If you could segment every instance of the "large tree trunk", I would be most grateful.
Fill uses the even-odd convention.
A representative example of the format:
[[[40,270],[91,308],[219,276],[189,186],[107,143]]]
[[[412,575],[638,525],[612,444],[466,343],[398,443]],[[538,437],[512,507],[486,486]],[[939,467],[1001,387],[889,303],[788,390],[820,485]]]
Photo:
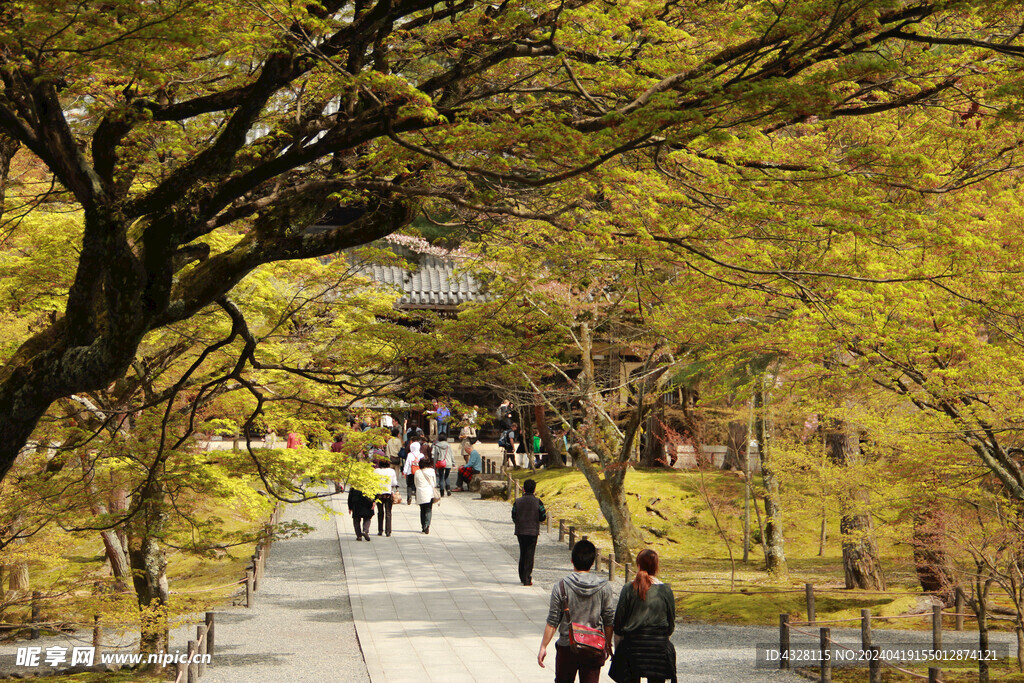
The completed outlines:
[[[586,397],[583,402],[586,419],[582,433],[586,443],[597,452],[601,460],[603,471],[599,471],[589,460],[587,450],[578,442],[571,447],[571,454],[576,465],[583,473],[609,526],[617,562],[632,561],[632,548],[642,546],[643,539],[635,527],[625,500],[624,483],[629,454],[632,448],[632,440],[642,412],[638,405],[626,439],[621,438],[619,431],[602,413],[599,407],[602,401],[600,392],[596,384],[592,354],[593,347],[592,332],[588,324],[584,323],[580,329],[582,360],[581,386]]]
[[[541,445],[545,454],[544,465],[549,469],[564,467],[563,454],[560,444],[556,444],[548,427],[545,417],[544,405],[541,398],[538,395],[534,405],[534,417],[541,441]]]
[[[977,618],[977,623],[980,652],[985,652],[989,650],[990,643],[989,636],[989,629],[987,621],[988,593],[991,584],[987,581],[983,580],[980,573],[975,577],[974,598],[969,603]],[[978,663],[979,674],[978,679],[979,683],[989,683],[989,668],[988,661],[984,658],[979,658]]]
[[[846,589],[885,590],[885,582],[878,555],[877,545],[873,536],[872,521],[869,511],[870,493],[861,486],[852,486],[840,492],[841,521],[840,527]],[[855,435],[851,435],[844,422],[838,422],[825,436],[828,455],[833,464],[842,467],[855,466],[862,463],[859,441]]]
[[[724,460],[723,469],[731,469],[742,472],[747,472],[747,466],[745,461],[749,439],[747,425],[740,421],[730,421],[727,427],[727,451]]]
[[[11,161],[20,147],[19,141],[6,135],[0,134],[0,216],[3,216],[5,208],[6,193],[8,182]]]
[[[167,563],[160,542],[166,515],[164,511],[164,494],[157,476],[140,491],[139,511],[129,528],[129,554],[132,570],[132,577],[140,613],[140,653],[156,653],[166,651],[169,640],[169,631],[167,614],[168,590],[166,571]]]
[[[956,582],[951,578],[950,565],[943,543],[945,537],[944,524],[941,514],[932,504],[925,503],[924,508],[913,516],[912,546],[916,573],[923,591],[936,593],[941,596],[945,604],[951,603],[952,588]]]
[[[632,549],[643,546],[643,539],[633,523],[631,515],[626,503],[624,488],[624,468],[616,471],[606,471],[603,477],[589,460],[584,449],[574,446],[570,451],[575,463],[587,480],[598,503],[603,516],[609,525],[616,561],[621,563],[633,561]]]
[[[766,570],[777,580],[785,580],[788,576],[788,566],[785,554],[780,486],[774,467],[770,437],[771,430],[766,411],[763,381],[759,381],[754,397],[755,416],[755,437],[759,445],[762,475],[765,488],[765,528]]]

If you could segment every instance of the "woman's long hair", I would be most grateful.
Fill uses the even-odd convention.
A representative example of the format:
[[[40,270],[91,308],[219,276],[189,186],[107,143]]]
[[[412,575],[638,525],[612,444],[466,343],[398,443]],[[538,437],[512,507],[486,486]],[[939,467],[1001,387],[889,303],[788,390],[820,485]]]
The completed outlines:
[[[649,549],[643,549],[636,557],[637,571],[632,584],[641,600],[645,600],[647,593],[653,582],[653,578],[657,573],[659,565],[659,560],[656,551]]]

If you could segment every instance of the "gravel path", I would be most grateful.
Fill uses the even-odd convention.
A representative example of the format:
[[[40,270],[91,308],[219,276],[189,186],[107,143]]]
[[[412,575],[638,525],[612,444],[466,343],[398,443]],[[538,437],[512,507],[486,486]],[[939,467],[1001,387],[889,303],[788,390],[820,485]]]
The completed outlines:
[[[315,531],[302,537],[278,542],[272,547],[254,608],[220,612],[217,616],[213,662],[202,679],[203,683],[234,683],[296,681],[343,681],[355,683],[369,683],[369,678],[353,625],[352,612],[334,519],[324,519],[323,513],[312,503],[288,506],[284,518],[297,520],[315,526]]]

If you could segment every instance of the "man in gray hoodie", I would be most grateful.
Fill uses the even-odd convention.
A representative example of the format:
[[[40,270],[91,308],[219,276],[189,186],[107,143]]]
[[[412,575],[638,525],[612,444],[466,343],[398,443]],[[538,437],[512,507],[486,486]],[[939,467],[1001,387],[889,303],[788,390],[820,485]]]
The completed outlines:
[[[613,621],[617,599],[613,588],[605,578],[589,573],[597,554],[595,546],[589,540],[580,540],[573,548],[571,557],[574,571],[553,586],[546,623],[537,662],[543,669],[548,645],[557,631],[559,636],[556,642],[555,683],[573,683],[579,673],[579,683],[599,683],[601,666],[577,656],[569,647],[569,625],[565,613],[565,605],[568,601],[569,621],[604,630],[606,639],[606,657],[611,655]]]

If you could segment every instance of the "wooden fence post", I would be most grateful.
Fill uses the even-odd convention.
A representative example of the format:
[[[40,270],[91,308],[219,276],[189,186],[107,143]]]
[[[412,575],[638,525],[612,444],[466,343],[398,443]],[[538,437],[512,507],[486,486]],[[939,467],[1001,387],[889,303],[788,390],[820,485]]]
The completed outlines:
[[[823,626],[820,630],[820,647],[821,651],[820,672],[820,683],[831,683],[832,679],[832,672],[830,628]],[[828,656],[825,655],[828,651]]]
[[[929,683],[941,683],[941,668],[937,667],[929,667],[928,672],[928,679]]]
[[[963,631],[964,618],[963,614],[964,604],[964,594],[961,588],[957,587],[955,590],[955,609],[956,613],[955,622],[955,631]]]
[[[779,668],[785,670],[790,669],[789,655],[790,645],[790,625],[789,627],[790,618],[789,614],[779,614],[779,621],[780,643],[779,649],[780,653]]]
[[[576,530],[575,526],[569,526],[569,548],[571,552],[575,544],[576,540]]]
[[[932,612],[932,650],[942,650],[942,605],[933,605]]]
[[[93,621],[93,629],[92,644],[94,648],[100,648],[102,641],[102,634],[101,615],[95,614]]]
[[[207,633],[207,628],[204,622],[204,624],[197,625],[196,629],[197,649],[197,654],[200,660],[197,665],[198,677],[204,675],[206,666],[203,660],[203,655],[207,654],[207,646],[208,644],[206,639]]]
[[[862,650],[867,651],[871,644],[871,627],[870,623],[871,615],[870,609],[865,608],[861,610],[861,630]]]
[[[565,528],[565,519],[558,519],[558,543],[564,542],[565,538],[566,529]]]
[[[214,634],[215,612],[206,612],[205,617],[205,621],[207,628],[207,653],[212,657],[214,654]]]
[[[608,568],[608,581],[614,581],[614,569],[615,565],[613,553],[609,553],[607,558]]]
[[[547,533],[550,533],[551,529],[550,515],[546,515],[545,518],[545,529]]]
[[[197,641],[189,640],[187,644],[188,666],[187,683],[197,683],[198,679],[198,666],[194,659],[197,653]]]
[[[869,683],[882,683],[880,652],[878,646],[869,646]]]
[[[805,583],[806,608],[807,612],[807,620],[810,624],[814,624],[816,620],[815,598],[813,588],[813,584],[809,583]]]
[[[251,570],[247,568],[246,573],[246,607],[251,609],[254,605],[253,584],[253,575]]]
[[[630,583],[631,566],[630,562],[627,561],[624,565],[624,583]]]

